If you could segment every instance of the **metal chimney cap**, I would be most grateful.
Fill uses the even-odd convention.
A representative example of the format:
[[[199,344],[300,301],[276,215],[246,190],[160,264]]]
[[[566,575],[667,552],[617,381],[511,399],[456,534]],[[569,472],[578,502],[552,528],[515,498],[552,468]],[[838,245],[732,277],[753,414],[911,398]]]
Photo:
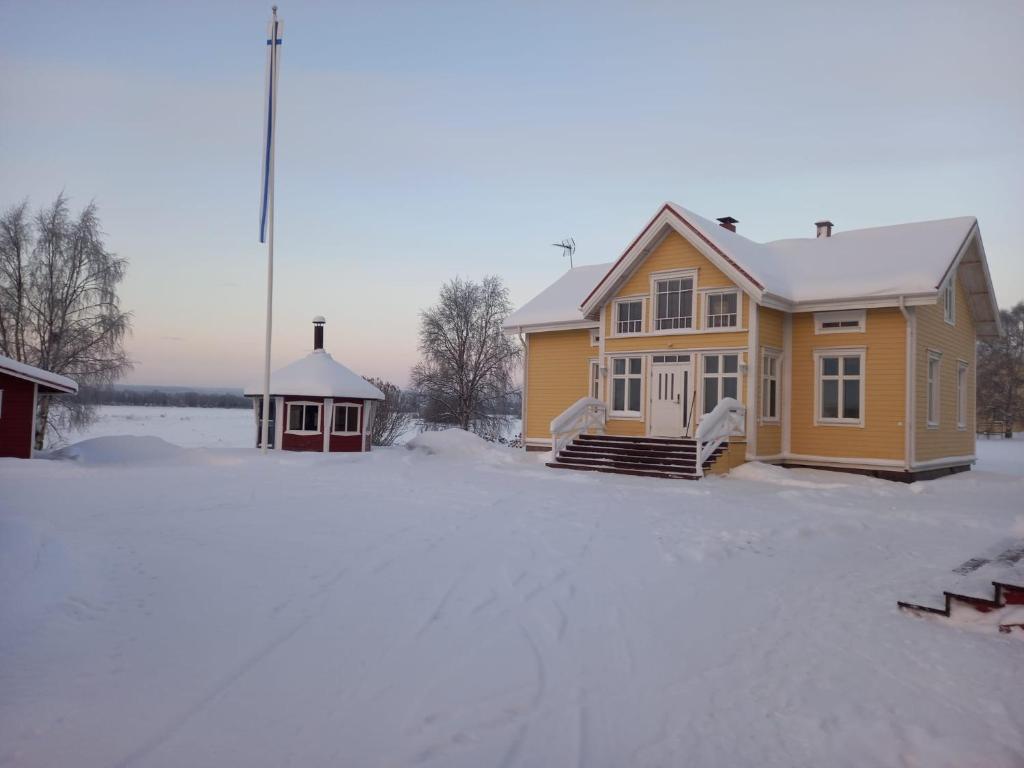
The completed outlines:
[[[312,322],[315,324],[325,324],[325,319],[322,315],[318,315],[313,318]]]

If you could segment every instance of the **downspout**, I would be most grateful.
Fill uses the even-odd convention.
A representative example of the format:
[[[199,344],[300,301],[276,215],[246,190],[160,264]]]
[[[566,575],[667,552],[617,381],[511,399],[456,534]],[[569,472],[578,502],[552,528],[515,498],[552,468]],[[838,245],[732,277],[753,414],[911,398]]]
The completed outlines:
[[[905,389],[905,415],[904,424],[905,438],[904,463],[906,471],[910,472],[914,462],[914,428],[916,379],[914,365],[916,359],[915,350],[916,345],[914,316],[907,307],[904,294],[899,296],[899,308],[906,322]]]

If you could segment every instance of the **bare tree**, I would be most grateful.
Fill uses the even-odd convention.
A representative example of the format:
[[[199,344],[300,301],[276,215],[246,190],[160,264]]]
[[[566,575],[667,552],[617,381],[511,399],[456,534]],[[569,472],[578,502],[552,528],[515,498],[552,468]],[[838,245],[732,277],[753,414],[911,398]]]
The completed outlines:
[[[420,348],[423,358],[412,370],[412,383],[424,399],[425,420],[430,424],[450,424],[475,432],[486,439],[497,440],[509,421],[507,402],[515,390],[513,377],[522,352],[520,344],[504,334],[501,326],[511,310],[508,292],[499,277],[490,276],[478,283],[456,278],[442,286],[438,304],[421,313]]]
[[[1000,319],[1004,332],[1003,336],[979,342],[977,350],[977,415],[980,423],[1002,422],[1006,437],[1011,437],[1014,425],[1024,421],[1024,302],[1019,302],[1011,310],[1000,310]]]
[[[403,409],[403,391],[396,385],[378,378],[367,378],[367,380],[383,392],[385,396],[384,401],[377,401],[371,437],[372,444],[376,446],[390,446],[408,429],[414,415]]]
[[[0,354],[73,378],[81,384],[93,386],[108,385],[125,374],[131,367],[122,344],[130,329],[130,314],[120,311],[117,288],[124,276],[127,261],[105,250],[96,205],[90,202],[75,218],[71,213],[63,192],[52,204],[31,216],[27,200],[0,213]],[[43,398],[39,400],[35,441],[36,449],[43,448],[48,426],[58,433],[91,422],[95,407],[75,398]]]

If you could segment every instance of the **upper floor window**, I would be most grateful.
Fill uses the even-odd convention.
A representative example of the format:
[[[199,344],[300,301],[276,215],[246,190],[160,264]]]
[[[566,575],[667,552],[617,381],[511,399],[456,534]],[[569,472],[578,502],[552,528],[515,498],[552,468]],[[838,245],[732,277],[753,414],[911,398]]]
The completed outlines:
[[[287,417],[287,431],[293,433],[319,433],[321,403],[309,403],[293,402],[288,404]]]
[[[861,310],[818,312],[814,314],[815,326],[815,334],[865,332],[866,310]]]
[[[641,411],[642,357],[632,357],[630,358],[613,358],[612,363],[612,411],[616,413],[635,415],[639,415]]]
[[[738,310],[739,300],[737,290],[725,291],[706,294],[706,313],[705,328],[737,327],[738,322]]]
[[[693,328],[693,303],[694,281],[693,277],[677,277],[655,281],[655,305],[656,309],[655,324],[655,330],[689,329]]]
[[[640,298],[634,300],[622,301],[616,302],[616,323],[615,327],[617,335],[632,334],[637,334],[642,332],[643,309],[643,302]]]
[[[703,356],[703,413],[710,413],[722,398],[737,398],[739,390],[739,356],[735,354],[711,354]]]
[[[851,424],[859,425],[863,423],[864,365],[864,351],[838,351],[817,351],[817,389],[818,393],[817,420],[824,423]]]
[[[956,274],[954,270],[947,279],[943,292],[944,300],[944,318],[947,323],[951,324],[955,324]]]

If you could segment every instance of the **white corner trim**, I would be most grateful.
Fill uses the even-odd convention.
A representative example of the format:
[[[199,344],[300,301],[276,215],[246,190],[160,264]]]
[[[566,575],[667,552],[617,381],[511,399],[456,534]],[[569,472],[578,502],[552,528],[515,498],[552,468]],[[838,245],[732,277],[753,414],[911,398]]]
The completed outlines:
[[[791,448],[792,403],[791,399],[792,385],[792,315],[787,312],[783,317],[782,381],[781,386],[782,391],[781,404],[781,429],[782,433],[781,446],[783,454],[787,454]]]
[[[283,444],[284,421],[287,417],[284,413],[284,396],[279,396],[275,398],[275,435],[274,450],[283,450],[282,442]]]
[[[757,429],[759,413],[757,391],[760,386],[760,369],[761,361],[758,353],[759,345],[758,304],[752,300],[749,305],[748,340],[746,367],[747,386],[746,399],[746,433],[747,437],[746,456],[747,460],[753,460],[757,453]],[[742,314],[742,303],[737,308]]]
[[[333,398],[325,398],[324,402],[323,421],[324,428],[323,431],[323,443],[322,452],[326,453],[330,451],[330,438],[333,431],[333,419],[334,413],[333,402]]]

